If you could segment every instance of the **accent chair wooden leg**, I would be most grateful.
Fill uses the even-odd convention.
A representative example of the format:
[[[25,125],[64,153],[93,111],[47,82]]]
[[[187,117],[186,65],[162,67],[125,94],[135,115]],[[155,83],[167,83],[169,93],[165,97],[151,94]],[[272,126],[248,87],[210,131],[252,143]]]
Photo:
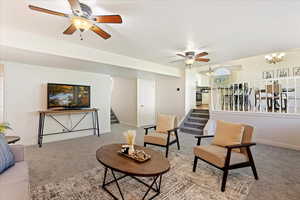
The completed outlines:
[[[194,172],[196,172],[196,170],[198,159],[196,155],[194,158],[193,171]]]
[[[223,172],[224,170],[222,181],[221,191],[224,192],[225,190],[227,179],[229,169],[231,154],[231,149],[229,149],[228,148],[227,153],[224,165]]]
[[[256,180],[260,179],[258,177],[258,176],[254,162],[252,155],[252,154],[249,147],[247,149],[248,158],[253,172],[253,174]]]
[[[225,169],[224,170],[222,181],[221,191],[224,192],[225,190],[227,180],[228,172],[229,170],[227,169],[229,168]]]
[[[168,157],[169,145],[167,145],[166,148],[166,154],[165,155],[167,159]]]
[[[146,143],[144,143],[144,147],[146,147]]]
[[[179,139],[177,132],[177,130],[175,133],[176,139],[178,150],[180,150],[180,146]]]

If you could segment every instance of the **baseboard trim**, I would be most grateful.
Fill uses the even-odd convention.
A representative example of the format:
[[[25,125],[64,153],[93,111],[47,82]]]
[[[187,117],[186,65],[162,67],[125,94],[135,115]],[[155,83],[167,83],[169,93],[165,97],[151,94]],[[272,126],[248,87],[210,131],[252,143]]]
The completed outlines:
[[[300,151],[300,146],[295,145],[291,144],[283,143],[274,141],[270,141],[265,139],[255,138],[255,140],[257,143],[269,145],[283,148],[291,149]]]

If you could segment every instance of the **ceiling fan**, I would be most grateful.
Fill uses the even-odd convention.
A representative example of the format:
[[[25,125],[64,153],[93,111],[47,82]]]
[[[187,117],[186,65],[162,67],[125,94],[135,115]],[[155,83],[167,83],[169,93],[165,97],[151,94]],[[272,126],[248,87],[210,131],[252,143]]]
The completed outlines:
[[[112,36],[96,25],[96,23],[122,23],[122,19],[120,15],[104,15],[94,16],[92,12],[92,10],[88,5],[81,3],[77,0],[68,0],[69,3],[73,14],[71,15],[55,11],[50,10],[43,8],[31,5],[29,5],[29,8],[36,11],[59,16],[69,18],[71,21],[71,25],[62,33],[68,35],[69,35],[73,34],[77,29],[78,31],[83,32],[87,30],[91,30],[92,31],[104,39],[108,39]],[[82,41],[82,36],[81,39]]]
[[[184,58],[185,62],[185,63],[187,66],[191,66],[195,61],[198,62],[208,62],[211,60],[207,58],[201,58],[208,55],[208,53],[206,52],[202,52],[198,53],[195,51],[184,51],[186,52],[177,53],[176,55],[181,57]]]

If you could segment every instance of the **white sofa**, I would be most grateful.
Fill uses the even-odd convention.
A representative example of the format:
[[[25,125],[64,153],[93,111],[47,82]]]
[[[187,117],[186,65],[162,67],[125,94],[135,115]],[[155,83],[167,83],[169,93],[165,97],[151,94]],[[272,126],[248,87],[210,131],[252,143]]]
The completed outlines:
[[[11,167],[1,174],[0,175],[0,200],[28,200],[30,199],[29,178],[29,171],[27,163],[24,160],[24,146],[22,145],[10,145],[12,151],[15,157],[16,162],[14,166]]]

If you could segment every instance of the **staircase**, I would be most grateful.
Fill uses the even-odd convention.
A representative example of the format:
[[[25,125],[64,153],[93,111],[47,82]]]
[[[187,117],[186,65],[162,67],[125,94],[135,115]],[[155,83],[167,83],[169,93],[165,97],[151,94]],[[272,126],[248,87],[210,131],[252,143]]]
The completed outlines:
[[[203,135],[203,130],[209,118],[209,110],[199,109],[192,109],[187,115],[180,127],[180,131],[183,132],[190,134],[197,135]]]
[[[111,108],[110,116],[111,114],[110,118],[111,124],[115,124],[119,123],[119,121],[113,110]]]

